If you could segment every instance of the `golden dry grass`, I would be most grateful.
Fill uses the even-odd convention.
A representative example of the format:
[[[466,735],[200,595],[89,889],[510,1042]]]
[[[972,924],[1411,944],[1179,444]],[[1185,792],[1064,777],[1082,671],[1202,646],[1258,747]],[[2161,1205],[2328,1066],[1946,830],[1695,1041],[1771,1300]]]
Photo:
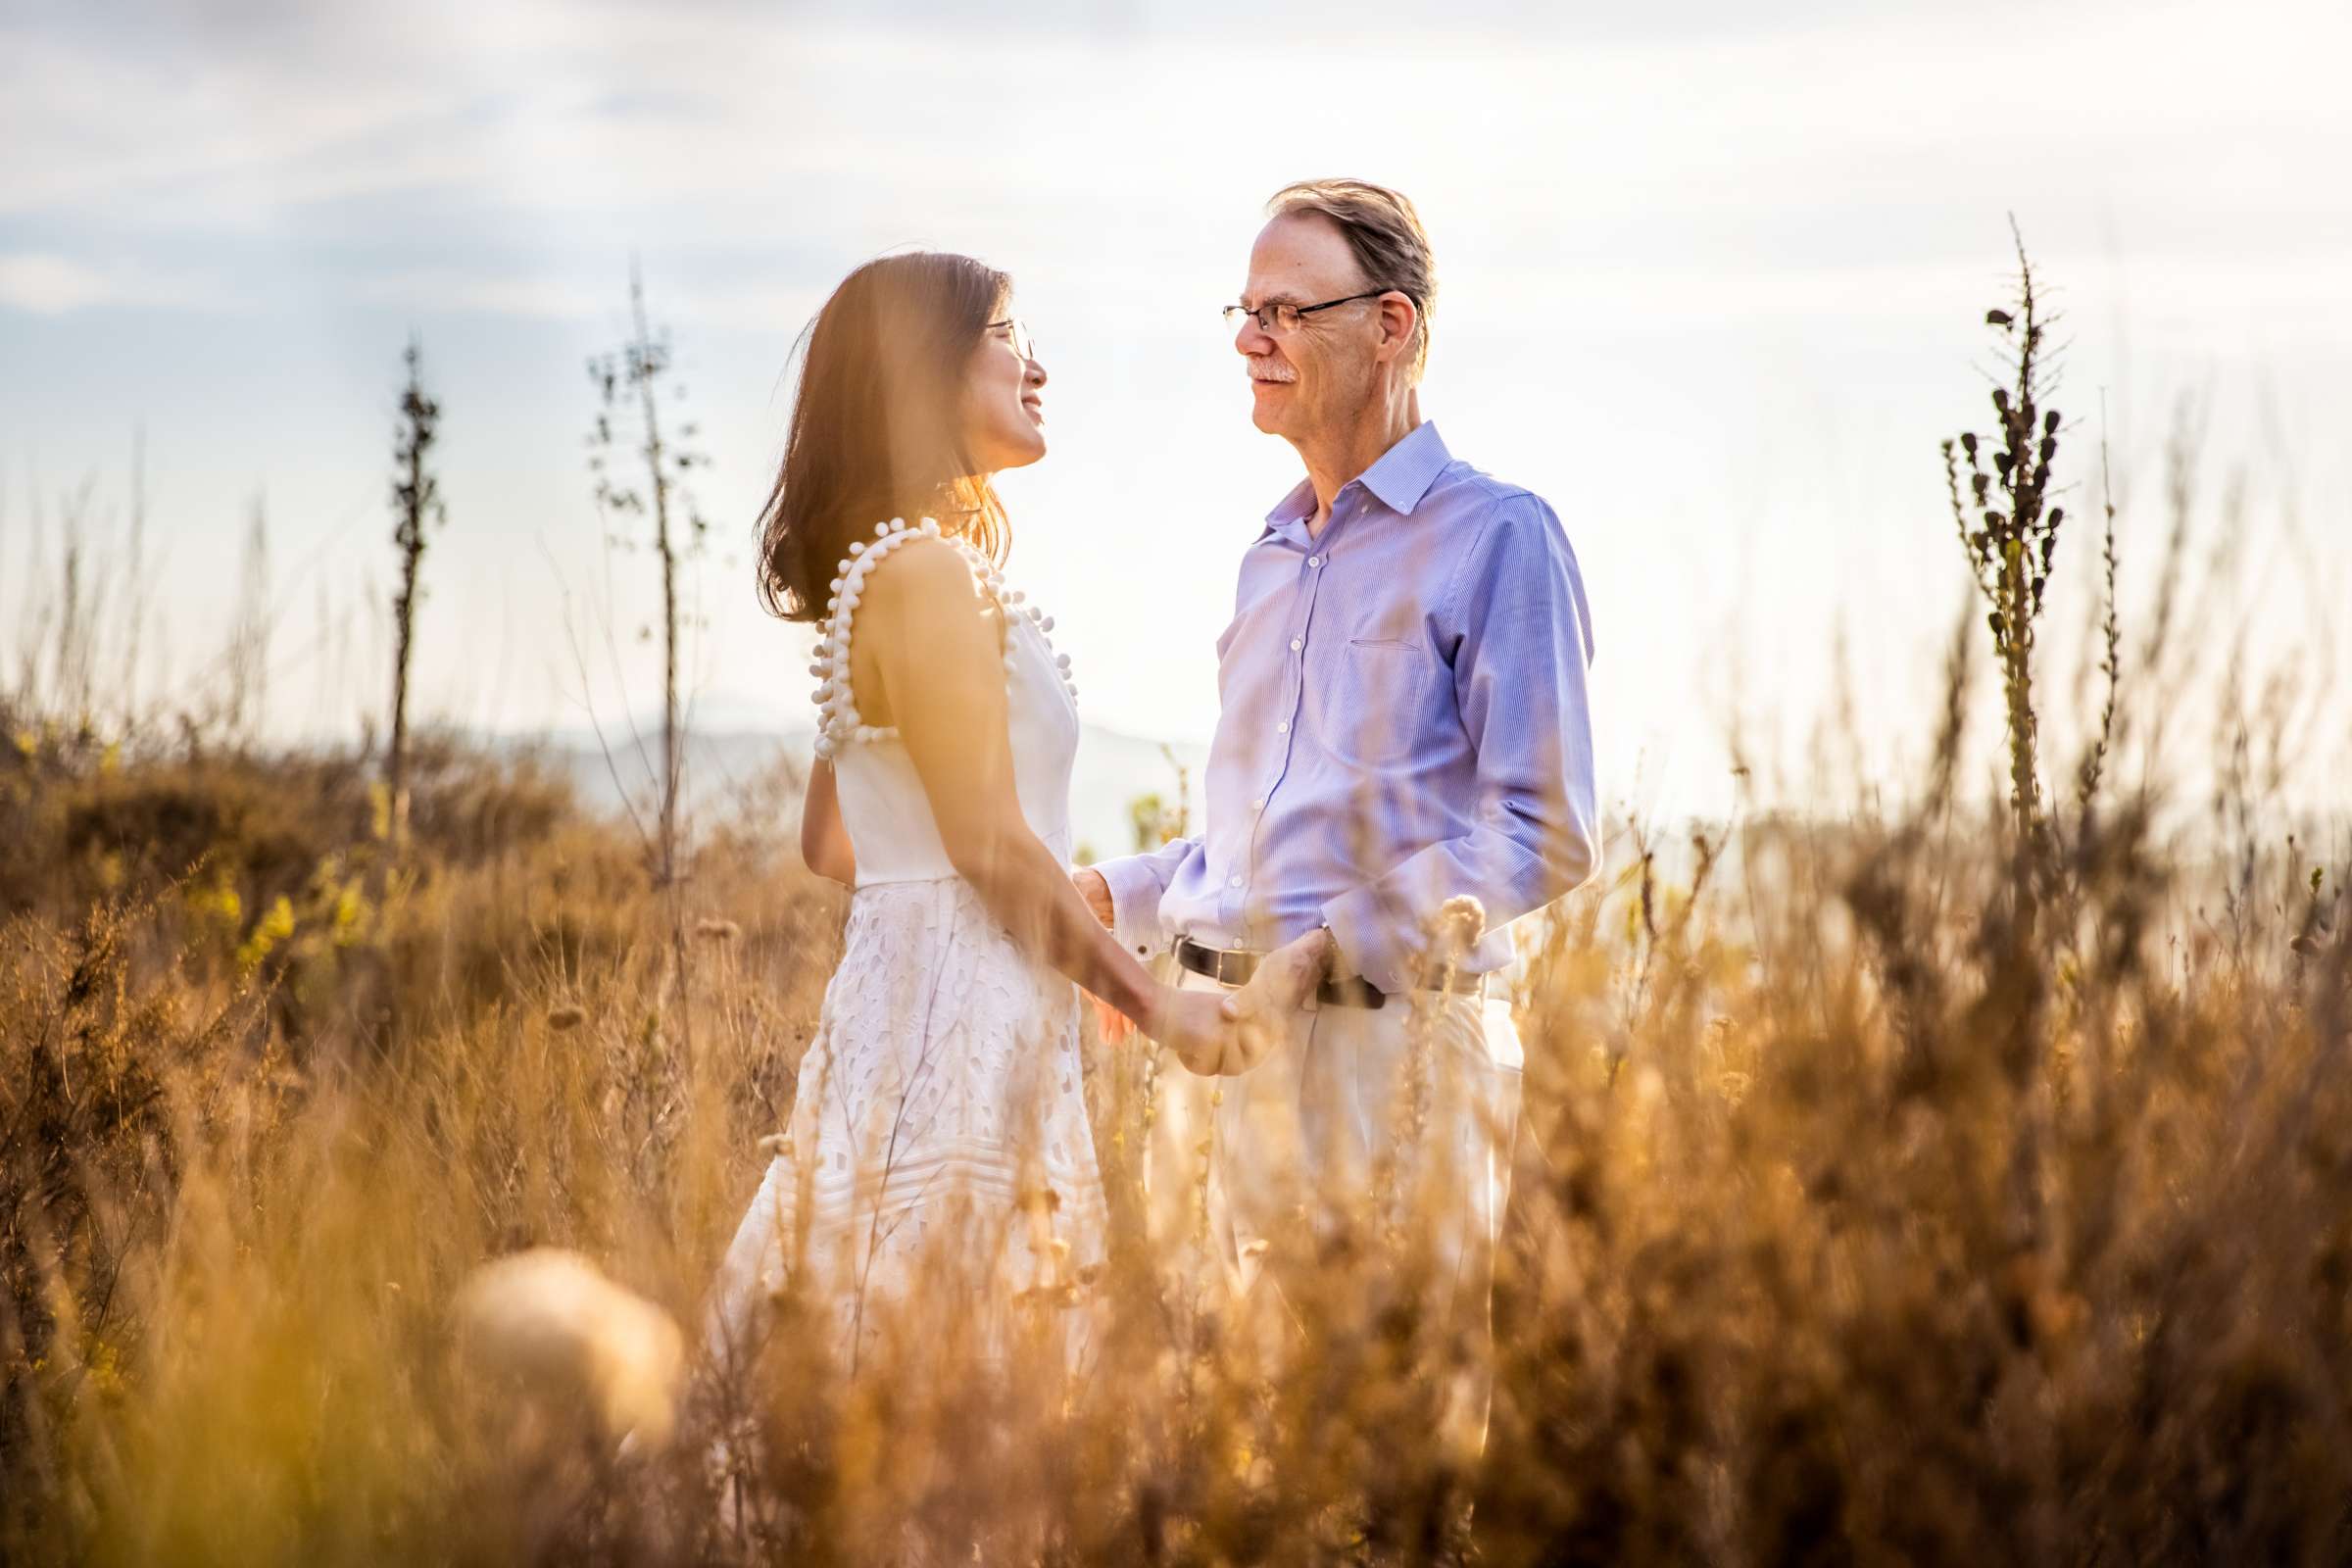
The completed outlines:
[[[788,1310],[747,1395],[760,1443],[732,1531],[703,1447],[723,1411],[691,1402],[669,1447],[616,1459],[586,1414],[567,1422],[453,1352],[453,1300],[483,1260],[533,1244],[575,1248],[688,1326],[787,1103],[837,941],[841,899],[802,873],[776,834],[735,828],[702,846],[685,885],[694,958],[683,1004],[668,966],[671,923],[631,842],[530,773],[450,754],[418,760],[409,858],[388,859],[358,763],[94,752],[35,736],[0,763],[10,908],[0,955],[1,1536],[10,1561],[896,1561],[947,1556],[1045,1562],[2342,1561],[2352,1474],[2352,1097],[2344,1070],[2352,977],[2333,878],[2283,845],[2218,871],[2160,845],[2129,807],[2067,828],[2032,922],[2022,919],[1997,808],[1822,823],[1757,818],[1674,860],[1619,835],[1609,874],[1565,905],[1531,971],[1526,1115],[1495,1305],[1499,1375],[1488,1458],[1465,1477],[1436,1439],[1431,1377],[1449,1349],[1414,1311],[1412,1233],[1364,1233],[1326,1250],[1299,1304],[1300,1351],[1275,1363],[1189,1304],[1129,1246],[1102,1288],[1112,1318],[1101,1370],[1058,1410],[977,1377],[940,1377],[937,1323],[846,1380]],[[1092,1047],[1093,1103],[1115,1207],[1130,1218],[1148,1075],[1132,1047]]]

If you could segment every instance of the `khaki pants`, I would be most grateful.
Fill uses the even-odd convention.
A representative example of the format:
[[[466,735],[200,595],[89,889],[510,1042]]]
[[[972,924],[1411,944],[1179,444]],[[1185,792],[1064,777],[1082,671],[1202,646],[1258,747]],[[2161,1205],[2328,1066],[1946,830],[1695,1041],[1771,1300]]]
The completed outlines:
[[[1377,1009],[1315,1004],[1292,1018],[1288,1039],[1247,1075],[1199,1077],[1162,1053],[1146,1178],[1148,1220],[1162,1257],[1185,1257],[1191,1242],[1203,1243],[1207,1256],[1190,1253],[1273,1355],[1287,1339],[1284,1275],[1314,1258],[1318,1240],[1347,1225],[1371,1247],[1384,1224],[1405,1222],[1412,1240],[1429,1248],[1431,1305],[1468,1352],[1446,1389],[1446,1428],[1466,1455],[1483,1448],[1492,1373],[1490,1303],[1494,1253],[1510,1181],[1510,1154],[1519,1107],[1522,1052],[1507,999],[1417,992]],[[1185,989],[1224,989],[1205,976],[1184,971]]]

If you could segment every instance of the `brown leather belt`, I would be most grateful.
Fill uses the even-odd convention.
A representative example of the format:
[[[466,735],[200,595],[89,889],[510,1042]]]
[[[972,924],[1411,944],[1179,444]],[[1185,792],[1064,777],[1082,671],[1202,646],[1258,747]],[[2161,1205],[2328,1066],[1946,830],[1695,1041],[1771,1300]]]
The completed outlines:
[[[1232,988],[1247,984],[1265,955],[1254,951],[1214,949],[1194,942],[1187,938],[1178,938],[1173,949],[1177,960],[1182,966]],[[1317,999],[1324,1004],[1378,1009],[1385,1005],[1390,997],[1359,976],[1326,980],[1317,988]],[[1486,975],[1456,973],[1445,977],[1446,985],[1429,988],[1466,995],[1483,995],[1486,989]]]

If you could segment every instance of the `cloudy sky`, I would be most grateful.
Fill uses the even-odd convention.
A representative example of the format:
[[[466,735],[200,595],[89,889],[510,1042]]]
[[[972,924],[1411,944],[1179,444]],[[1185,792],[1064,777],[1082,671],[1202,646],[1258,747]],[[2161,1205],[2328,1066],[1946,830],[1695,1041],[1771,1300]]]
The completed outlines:
[[[1854,711],[1870,766],[1907,755],[1965,582],[1942,501],[1936,439],[1982,416],[2014,212],[2062,310],[2070,466],[2089,514],[2104,433],[2123,488],[2127,608],[2151,591],[2164,531],[2158,459],[2181,397],[2204,411],[2200,567],[2246,540],[2214,637],[2250,626],[2255,664],[2307,638],[2343,640],[2352,591],[2352,121],[2341,79],[2352,19],[2344,5],[1682,3],[1629,7],[1364,5],[1317,16],[1228,4],[1026,5],[998,22],[967,6],[579,3],[55,5],[0,0],[0,618],[24,616],[40,516],[52,564],[62,500],[91,478],[90,529],[119,556],[136,429],[164,569],[141,662],[149,697],[198,683],[224,637],[255,497],[269,515],[274,726],[347,733],[383,699],[390,523],[384,491],[401,346],[414,329],[446,411],[444,479],[453,520],[430,554],[419,690],[431,714],[508,731],[568,726],[653,699],[633,635],[650,603],[647,557],[606,551],[582,462],[593,403],[582,363],[620,335],[632,256],[678,346],[686,402],[715,464],[700,491],[714,527],[694,667],[709,722],[797,722],[805,708],[802,639],[756,609],[745,547],[786,413],[791,342],[833,281],[863,258],[910,244],[968,250],[1011,271],[1049,369],[1050,459],[1006,482],[1018,535],[1011,575],[1055,612],[1095,721],[1144,735],[1205,738],[1235,559],[1298,470],[1290,450],[1251,431],[1240,367],[1221,322],[1266,194],[1294,176],[1354,172],[1412,193],[1436,236],[1443,288],[1425,407],[1458,454],[1551,497],[1585,564],[1598,634],[1595,694],[1610,793],[1674,809],[1717,802],[1734,726],[1793,778],[1824,713]],[[2063,598],[2051,660],[2067,661],[2083,602]],[[2062,557],[2062,582],[2087,585],[2088,535]]]

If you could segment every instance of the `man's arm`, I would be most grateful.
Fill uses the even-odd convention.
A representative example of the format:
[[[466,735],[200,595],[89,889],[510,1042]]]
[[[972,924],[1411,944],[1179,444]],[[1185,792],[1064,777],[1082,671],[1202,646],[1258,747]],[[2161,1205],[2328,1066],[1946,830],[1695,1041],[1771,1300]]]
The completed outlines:
[[[1160,903],[1173,878],[1188,857],[1201,850],[1200,837],[1173,839],[1152,852],[1104,860],[1075,873],[1077,884],[1096,914],[1128,952],[1145,958],[1167,948],[1170,939],[1159,917]]]
[[[1592,873],[1598,858],[1597,818],[1587,682],[1592,643],[1581,574],[1557,517],[1541,499],[1527,494],[1498,503],[1463,562],[1441,616],[1443,624],[1459,628],[1453,673],[1460,717],[1477,753],[1477,825],[1468,833],[1419,851],[1371,883],[1323,906],[1343,960],[1384,991],[1407,990],[1417,979],[1423,929],[1447,899],[1466,894],[1481,901],[1490,929],[1554,901]]]

